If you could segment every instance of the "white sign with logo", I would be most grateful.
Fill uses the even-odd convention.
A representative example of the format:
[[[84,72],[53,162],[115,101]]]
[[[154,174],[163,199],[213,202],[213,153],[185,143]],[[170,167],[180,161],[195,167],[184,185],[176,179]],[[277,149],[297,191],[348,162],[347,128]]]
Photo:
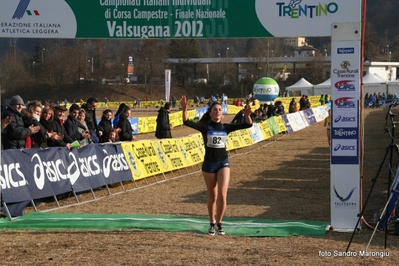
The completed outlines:
[[[357,23],[336,23],[332,25],[331,97],[332,101],[331,106],[331,211],[331,224],[335,230],[353,230],[356,224],[360,210],[360,148],[361,144],[360,127],[360,103],[359,105],[361,86],[360,87],[361,71],[361,22]]]

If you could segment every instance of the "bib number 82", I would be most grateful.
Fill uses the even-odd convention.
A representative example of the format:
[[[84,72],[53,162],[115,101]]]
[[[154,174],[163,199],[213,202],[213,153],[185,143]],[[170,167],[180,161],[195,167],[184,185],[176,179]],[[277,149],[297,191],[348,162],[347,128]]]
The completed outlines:
[[[176,30],[175,37],[203,37],[203,22],[201,21],[182,21],[184,22],[179,21],[175,21],[175,25],[177,26]]]

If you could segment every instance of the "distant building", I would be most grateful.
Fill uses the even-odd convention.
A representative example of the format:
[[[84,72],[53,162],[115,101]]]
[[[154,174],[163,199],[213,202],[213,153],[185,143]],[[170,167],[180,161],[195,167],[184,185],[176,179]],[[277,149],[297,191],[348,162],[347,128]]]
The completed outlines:
[[[305,37],[293,37],[289,38],[284,38],[284,45],[288,46],[293,48],[300,47],[307,45]]]
[[[311,45],[304,45],[306,46],[295,47],[294,50],[294,57],[313,57],[317,55],[318,49],[315,48]]]

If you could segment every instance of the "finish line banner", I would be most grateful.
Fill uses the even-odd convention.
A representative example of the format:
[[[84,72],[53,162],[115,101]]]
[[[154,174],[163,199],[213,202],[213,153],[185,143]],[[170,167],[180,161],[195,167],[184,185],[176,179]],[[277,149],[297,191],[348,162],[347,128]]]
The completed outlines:
[[[104,0],[92,1],[70,0],[22,0],[18,1],[0,0],[0,37],[15,38],[126,38],[132,39],[149,38],[238,38],[264,37],[331,36],[331,25],[335,22],[361,22],[361,0],[249,0],[245,1],[211,0]]]

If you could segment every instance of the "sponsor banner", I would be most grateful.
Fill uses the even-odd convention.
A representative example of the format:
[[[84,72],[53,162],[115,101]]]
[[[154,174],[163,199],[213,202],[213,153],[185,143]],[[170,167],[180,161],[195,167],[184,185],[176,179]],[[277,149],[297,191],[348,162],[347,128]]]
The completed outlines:
[[[324,120],[328,115],[328,109],[331,109],[325,105],[324,106],[320,106],[315,108],[312,108],[313,113],[316,120],[316,122],[324,121]]]
[[[156,130],[156,122],[157,116],[152,116],[150,117],[141,117],[137,118],[137,124],[138,132],[141,133],[146,133],[155,132]]]
[[[331,137],[335,139],[356,139],[359,137],[358,132],[358,128],[332,128],[331,131]]]
[[[260,122],[260,127],[261,129],[265,140],[270,138],[274,135],[273,134],[269,125],[269,123],[265,122],[261,123]]]
[[[176,143],[178,147],[182,157],[184,165],[189,166],[191,166],[203,161],[204,157],[200,157],[201,152],[199,150],[198,142],[192,138],[183,138],[181,139],[177,139]]]
[[[297,112],[289,114],[286,115],[287,120],[288,120],[291,127],[294,132],[305,128],[306,126],[306,125],[301,114],[303,112],[301,111],[299,112]]]
[[[289,119],[288,120],[288,115],[282,115],[282,118],[286,127],[288,133],[290,133],[294,132],[293,128],[291,127]]]
[[[151,141],[142,140],[144,141],[140,141],[128,142],[128,144],[121,145],[126,157],[126,152],[131,152],[130,157],[132,154],[138,169],[140,171],[140,175],[136,176],[133,170],[133,178],[136,180],[163,173],[161,169],[162,169],[161,162],[156,149]]]
[[[353,112],[346,112],[346,110],[336,110],[334,114],[334,118],[331,122],[332,127],[335,128],[353,128],[358,126],[358,120],[357,113],[354,114]]]
[[[360,205],[360,193],[359,180],[353,177],[358,176],[359,168],[357,165],[331,165],[331,171],[338,174],[331,182],[331,206],[330,204],[331,212],[331,224],[336,229],[353,229],[357,222]]]
[[[124,38],[134,39],[151,38],[224,38],[274,37],[301,36],[330,36],[330,30],[331,24],[338,21],[345,22],[361,22],[361,0],[294,0],[275,0],[269,1],[257,0],[235,1],[197,0],[162,0],[158,1],[142,0],[116,1],[46,0],[22,0],[18,1],[0,0],[0,16],[2,20],[0,24],[0,37],[19,38]]]
[[[242,129],[244,130],[240,130],[236,131],[237,134],[241,140],[242,146],[243,147],[245,147],[253,145],[253,139],[251,137],[251,131],[248,129]]]
[[[250,132],[251,138],[253,142],[253,143],[257,143],[263,141],[264,139],[262,131],[260,125],[258,123],[254,123],[252,127],[248,129]]]
[[[278,134],[279,132],[279,127],[277,119],[276,121],[276,116],[274,116],[266,120],[266,121],[269,125],[271,132],[273,136]]]
[[[183,154],[180,150],[180,148],[177,143],[177,140],[172,138],[168,139],[154,141],[153,142],[156,149],[161,162],[162,172],[168,172],[174,170],[183,168],[188,166],[185,159]]]
[[[316,123],[316,119],[315,117],[312,109],[307,109],[302,111],[302,116],[306,121],[308,125],[306,126]]]
[[[391,105],[393,106],[391,107],[396,107],[398,104],[398,99],[393,99],[389,98],[391,99],[378,99],[374,102],[370,99],[364,101],[364,107],[367,108],[378,108],[380,107],[385,108],[390,106]]]
[[[226,144],[226,149],[227,151],[241,148],[245,145],[242,142],[242,140],[239,135],[237,131],[232,131],[228,136],[228,140]]]
[[[107,144],[94,145],[95,149],[95,153],[97,154],[98,160],[100,164],[101,170],[104,176],[106,184],[112,184],[123,181],[131,181],[132,178],[129,167],[122,150],[120,144],[106,143]]]
[[[355,164],[355,165],[359,164],[359,159],[358,155],[359,151],[358,146],[358,139],[332,139],[331,142],[331,164]]]
[[[279,129],[278,133],[285,132],[287,131],[286,127],[282,118],[282,116],[276,116],[274,117],[278,125]]]
[[[6,203],[23,201],[44,198],[69,192],[73,189],[77,192],[97,188],[104,185],[132,179],[128,166],[118,145],[88,145],[78,149],[73,149],[70,151],[62,147],[54,147],[47,149],[42,149],[6,150],[2,152],[1,186],[4,199]]]

